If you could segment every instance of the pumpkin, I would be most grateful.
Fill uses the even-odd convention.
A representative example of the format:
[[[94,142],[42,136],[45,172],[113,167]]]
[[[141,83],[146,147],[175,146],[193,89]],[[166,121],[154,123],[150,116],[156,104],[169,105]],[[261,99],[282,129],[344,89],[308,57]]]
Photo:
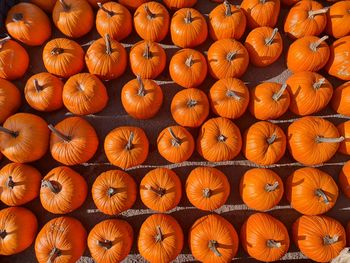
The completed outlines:
[[[187,197],[191,204],[197,208],[201,210],[212,211],[219,208],[225,204],[230,194],[230,185],[226,176],[224,173],[217,169],[212,167],[197,167],[191,171],[187,178],[186,183],[186,191]]]
[[[37,220],[34,214],[29,210],[25,208],[19,207],[11,207],[0,210],[0,255],[11,255],[19,253],[30,247],[35,238],[38,226]]]
[[[177,221],[172,217],[168,215],[162,214],[155,214],[148,217],[142,224],[140,229],[137,243],[139,252],[143,258],[150,262],[170,262],[174,260],[180,253],[182,249],[184,236],[181,227]]]
[[[2,123],[9,117],[17,111],[20,106],[21,102],[21,95],[19,90],[15,85],[8,81],[0,78],[0,109],[1,107],[0,116],[0,123]]]
[[[50,41],[45,45],[42,56],[45,68],[48,72],[63,78],[68,78],[73,75],[78,73],[83,70],[84,64],[84,52],[81,46],[77,43],[72,40],[67,39],[63,38],[57,38]]]
[[[94,16],[92,8],[86,0],[58,0],[55,5],[52,14],[53,21],[57,28],[65,35],[72,38],[78,38],[83,36],[89,32],[92,28],[94,23]]]
[[[75,165],[84,163],[91,159],[94,155],[98,147],[99,141],[96,133],[93,127],[87,121],[82,118],[78,117],[69,117],[58,123],[54,128],[53,124],[48,126],[51,131],[52,131],[50,141],[50,149],[52,157],[57,161],[63,164],[68,165]]]
[[[309,1],[300,1],[295,4],[289,11],[286,17],[284,24],[284,30],[290,38],[300,38],[306,36],[317,36],[322,33],[326,26],[327,20],[326,13],[328,10],[328,8],[323,8],[322,4],[316,1],[311,0]]]
[[[350,102],[350,81],[346,82],[339,86],[335,89],[331,100],[331,105],[334,111],[338,113],[343,115],[350,116],[350,109],[348,106]]]
[[[86,239],[87,233],[80,221],[71,217],[64,216],[62,217],[55,218],[46,223],[40,231],[36,238],[35,245],[35,252],[38,263],[59,262],[75,262],[83,255],[86,245]]]
[[[166,212],[176,207],[180,201],[182,193],[181,182],[179,178],[175,172],[169,169],[165,168],[156,168],[156,169],[149,171],[143,178],[140,184],[140,196],[143,203],[149,208],[155,211],[162,212]]]
[[[85,115],[97,113],[103,110],[106,106],[108,102],[108,96],[106,88],[102,82],[95,75],[87,73],[80,73],[69,78],[65,84],[63,90],[63,102],[66,108],[71,112],[77,115]]]
[[[242,147],[242,140],[239,128],[230,120],[222,117],[214,118],[207,121],[201,126],[197,139],[197,151],[202,157],[208,161],[212,162],[216,162],[232,160],[239,154]]]
[[[217,79],[230,78],[238,78],[243,75],[246,71],[249,63],[249,56],[247,51],[245,47],[241,43],[236,40],[232,39],[222,39],[213,43],[210,47],[208,51],[208,61],[209,71],[212,76]]]
[[[40,8],[33,4],[29,3],[19,3],[11,8],[7,13],[6,24],[6,28],[8,32],[12,37],[21,42],[27,45],[32,46],[37,46],[42,45],[45,41],[49,39],[51,35],[51,27],[49,19],[47,15]]]
[[[41,117],[27,113],[18,113],[9,117],[0,128],[0,149],[3,155],[13,162],[20,163],[26,163],[36,161],[43,157],[48,149],[49,139],[49,131],[47,127],[47,123]]]
[[[310,115],[314,113],[318,112],[324,109],[330,101],[332,97],[333,91],[333,87],[331,83],[325,78],[321,75],[314,72],[305,71],[303,72],[298,72],[292,75],[285,81],[288,86],[288,90],[291,99],[289,108],[291,112],[301,116]]]
[[[93,184],[92,189],[92,197],[95,204],[100,211],[105,214],[110,215],[115,215],[120,213],[131,208],[136,201],[137,191],[137,187],[135,182],[132,177],[128,174],[122,171],[118,170],[111,170],[100,174],[96,179]]]
[[[350,7],[350,2],[348,1],[340,1],[331,5],[329,10],[327,13],[327,25],[326,29],[327,33],[331,35],[336,38],[340,38],[350,34],[350,11],[349,13]]]
[[[244,138],[244,144],[242,150],[243,153],[247,159],[259,165],[269,165],[277,163],[284,155],[286,148],[286,137],[282,129],[277,125],[270,122],[265,121],[261,121],[253,124],[245,131]]]
[[[144,79],[154,79],[158,77],[162,73],[165,68],[166,64],[166,54],[164,50],[158,43],[147,41],[140,41],[133,46],[130,52],[130,66],[132,71],[136,76],[138,75]]]
[[[190,7],[194,6],[197,2],[197,0],[163,0],[162,2],[170,9],[178,9],[183,8]]]
[[[87,0],[93,8],[95,8],[99,7],[99,3],[103,4],[107,2],[109,2],[109,0]]]
[[[100,78],[104,80],[109,80],[117,78],[121,76],[125,72],[127,65],[128,58],[127,53],[125,49],[120,43],[115,40],[110,39],[110,37],[107,33],[104,38],[99,39],[92,44],[87,51],[85,57],[85,61],[88,69],[90,73],[96,75]]]
[[[147,137],[145,133],[141,128],[129,126],[124,126],[113,129],[105,138],[104,147],[105,153],[108,159],[113,165],[118,166],[123,169],[125,169],[142,164],[147,158],[148,153],[149,149],[149,142]]]
[[[179,85],[185,88],[195,88],[201,85],[205,79],[207,75],[207,63],[205,58],[202,53],[196,50],[192,49],[181,49],[174,54],[171,59],[169,66],[169,72],[172,80]]]
[[[279,58],[282,53],[283,47],[283,43],[282,38],[279,32],[277,27],[273,29],[269,27],[258,27],[249,32],[244,44],[249,54],[249,58],[251,63],[255,66],[260,67],[265,67],[274,63]]]
[[[238,234],[232,225],[225,219],[221,216],[215,214],[211,214],[200,218],[192,225],[189,231],[189,246],[195,259],[201,262],[208,263],[214,263],[231,262],[231,261],[237,253],[239,241]]]
[[[194,128],[195,127],[199,127],[206,119],[209,113],[209,102],[207,97],[205,93],[198,89],[186,89],[180,91],[176,93],[172,100],[171,105],[171,112],[172,116],[177,123],[182,126],[190,127]]]
[[[87,242],[92,258],[98,263],[112,263],[121,262],[129,253],[131,249],[133,241],[133,236],[134,232],[130,224],[124,220],[116,219],[109,219],[101,222],[95,225],[91,230],[88,236]]]
[[[0,201],[9,206],[19,206],[27,203],[31,201],[36,198],[39,194],[40,183],[41,179],[41,175],[39,171],[33,167],[28,165],[22,164],[10,163],[3,167],[0,171]]]
[[[345,246],[346,244],[346,235],[344,227],[336,220],[325,216],[311,216],[303,215],[294,222],[292,229],[293,238],[295,243],[303,254],[312,260],[319,262],[327,262],[336,257]]]
[[[327,63],[325,68],[328,74],[338,78],[342,80],[350,80],[350,55],[349,51],[350,47],[350,36],[346,36],[341,38],[340,38],[332,43],[330,46],[330,57]]]
[[[63,82],[58,78],[51,74],[46,72],[42,72],[34,75],[28,79],[24,89],[25,98],[28,104],[33,108],[39,111],[49,112],[57,110],[63,107],[62,93],[63,91]]]
[[[71,212],[79,208],[84,202],[86,198],[88,189],[87,184],[84,178],[79,174],[70,168],[65,166],[61,166],[51,170],[43,179],[41,183],[40,195],[40,199],[41,203],[45,210],[55,214],[66,214]]]
[[[281,179],[278,174],[273,171],[269,169],[259,168],[252,168],[254,169],[247,170],[241,178],[240,183],[240,194],[243,201],[249,208],[254,209],[259,211],[263,211],[271,209],[279,203],[282,198],[284,192],[284,188],[283,183]]]
[[[245,112],[248,106],[249,102],[249,91],[247,87],[244,82],[238,79],[234,78],[225,78],[217,81],[210,89],[209,94],[208,94],[212,111],[219,116],[232,119],[236,119],[242,116]]]
[[[200,12],[195,9],[191,8],[182,8],[175,12],[171,20],[170,26],[171,38],[173,43],[178,46],[184,48],[192,48],[198,46],[202,44],[206,41],[208,33],[208,27],[206,21],[204,17]]]
[[[314,165],[323,163],[332,158],[337,151],[340,142],[344,140],[344,138],[340,136],[336,127],[330,122],[324,119],[318,117],[308,116],[299,119],[293,122],[288,128],[288,142],[289,150],[295,160],[306,165]]]
[[[290,103],[290,95],[287,89],[287,84],[281,84],[273,82],[264,82],[251,89],[250,94],[251,99],[250,100],[249,109],[251,114],[257,119],[262,120],[266,120],[277,119],[283,115],[288,110]]]
[[[45,12],[50,13],[51,13],[55,5],[56,1],[57,0],[30,0],[30,2],[36,5],[45,11]]]
[[[138,8],[138,7],[144,3],[151,1],[149,0],[118,0],[119,3],[128,8],[132,10],[134,10]]]
[[[277,22],[280,10],[280,0],[274,0],[270,1],[264,0],[243,0],[240,6],[246,16],[248,26],[252,29],[259,27],[266,26],[271,27],[275,27]]]
[[[114,2],[108,2],[102,5],[102,3],[98,2],[99,9],[96,16],[96,28],[101,37],[105,37],[107,33],[112,39],[119,41],[126,38],[131,34],[132,30],[132,18],[130,13],[128,9],[122,5]]]
[[[276,261],[280,259],[287,253],[289,248],[290,242],[288,231],[284,224],[270,215],[266,213],[255,213],[248,217],[242,226],[240,234],[242,245],[245,251],[252,257],[260,261],[265,262],[269,262]]]
[[[347,161],[342,168],[339,175],[339,185],[342,191],[347,198],[350,198],[350,161]]]
[[[340,136],[344,137],[344,141],[341,142],[338,151],[341,153],[346,155],[350,155],[350,121],[345,121],[347,122],[340,123],[337,127]]]

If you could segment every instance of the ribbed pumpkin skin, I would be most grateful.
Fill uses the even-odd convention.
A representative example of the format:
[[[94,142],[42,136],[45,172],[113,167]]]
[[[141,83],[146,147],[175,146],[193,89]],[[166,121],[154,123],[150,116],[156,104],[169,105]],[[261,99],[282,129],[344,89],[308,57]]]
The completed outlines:
[[[191,7],[195,5],[197,2],[197,0],[165,0],[161,1],[170,9],[172,10],[174,9],[178,9],[187,7]]]
[[[350,107],[347,106],[350,104],[350,81],[348,81],[337,87],[334,91],[331,102],[331,107],[332,105],[333,110],[340,114],[350,116]]]
[[[332,43],[330,46],[330,57],[327,64],[325,68],[328,74],[338,78],[342,80],[346,80],[346,81],[350,80],[350,66],[348,62],[350,59],[349,48],[350,50],[350,36],[346,36],[341,38],[340,38]]]
[[[144,3],[151,1],[149,0],[118,0],[119,3],[127,7],[128,9],[133,10],[137,9],[138,7]]]
[[[350,121],[346,121],[346,122],[341,123],[337,126],[340,136],[342,136],[345,138],[344,141],[341,142],[338,150],[339,152],[346,155],[350,155]]]
[[[1,108],[0,115],[0,124],[2,123],[9,117],[17,111],[20,106],[21,102],[21,95],[19,90],[15,85],[8,81],[0,78],[0,110]]]
[[[342,168],[339,175],[338,182],[339,180],[339,185],[342,191],[347,198],[350,198],[350,161],[349,161],[345,163],[345,164]]]
[[[340,1],[331,5],[329,10],[327,13],[327,23],[326,32],[336,38],[340,38],[350,34],[350,12],[349,14],[350,6],[350,2],[348,1]]]
[[[50,13],[51,13],[55,5],[56,1],[57,0],[30,0],[30,2],[36,5],[45,11],[45,12]]]

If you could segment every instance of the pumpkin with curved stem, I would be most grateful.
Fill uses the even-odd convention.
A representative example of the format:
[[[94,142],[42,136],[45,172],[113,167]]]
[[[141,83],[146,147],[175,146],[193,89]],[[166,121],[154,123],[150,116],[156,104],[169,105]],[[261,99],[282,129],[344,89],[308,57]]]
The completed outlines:
[[[30,2],[38,6],[46,12],[51,13],[55,5],[56,1],[57,0],[30,0]]]
[[[350,2],[348,1],[340,1],[330,6],[329,10],[327,13],[327,25],[326,29],[327,33],[331,35],[336,38],[340,38],[350,34]]]
[[[347,161],[342,168],[340,172],[338,180],[339,180],[339,185],[342,191],[347,198],[350,198],[350,161]]]
[[[204,122],[207,117],[209,113],[209,102],[207,97],[205,93],[198,89],[186,89],[180,91],[176,93],[172,100],[171,105],[171,112],[172,116],[177,123],[182,126],[190,127],[195,128],[193,127],[198,127]]]
[[[35,252],[38,263],[59,262],[75,262],[83,255],[86,245],[86,239],[87,233],[80,221],[74,218],[65,216],[53,219],[46,223],[40,231],[36,238],[35,245]]]
[[[1,187],[0,198],[1,202],[9,206],[19,206],[27,203],[31,201],[36,198],[39,194],[40,183],[41,179],[41,175],[39,171],[35,168],[31,166],[22,164],[10,163],[3,167],[0,171],[0,189]]]
[[[230,222],[229,222],[221,216],[215,214],[211,214],[200,218],[192,225],[189,231],[189,244],[192,254],[196,260],[203,262],[213,263],[230,262],[237,252],[239,241],[238,234]]]
[[[19,253],[23,251],[29,247],[34,241],[38,226],[37,220],[34,214],[29,210],[25,208],[19,207],[12,207],[0,210],[0,255],[11,255]]]
[[[332,43],[330,46],[330,57],[327,64],[325,68],[328,74],[338,78],[342,80],[350,80],[350,62],[349,64],[350,56],[349,50],[350,48],[350,36],[346,36],[341,38],[340,38]]]
[[[174,260],[180,253],[182,249],[184,236],[181,227],[177,221],[172,217],[168,215],[162,214],[155,214],[150,216],[145,220],[141,226],[138,238],[138,249],[141,255],[145,259],[150,262],[170,262]]]
[[[217,169],[212,167],[197,167],[191,171],[187,178],[186,183],[186,191],[187,197],[191,204],[195,206],[196,208],[207,211],[212,211],[219,208],[226,203],[230,193],[230,185],[227,178],[224,173]]]
[[[288,142],[289,150],[295,160],[306,165],[314,165],[323,163],[331,159],[338,149],[339,143],[343,141],[344,137],[339,136],[339,133],[336,127],[330,122],[324,119],[318,117],[308,116],[299,119],[293,122],[288,128]]]
[[[99,7],[99,3],[103,4],[107,2],[109,2],[109,0],[87,0],[91,5],[94,9],[95,8]]]
[[[340,114],[348,116],[350,116],[350,107],[348,106],[350,102],[350,81],[348,81],[337,87],[334,91],[331,102],[331,107],[332,105],[333,110]]]
[[[284,155],[286,148],[286,137],[282,129],[277,125],[270,122],[265,121],[261,121],[253,124],[245,131],[244,138],[244,144],[242,150],[243,153],[247,159],[259,165],[270,165],[278,162]]]
[[[207,121],[201,126],[197,140],[197,151],[202,157],[208,161],[212,162],[216,162],[232,160],[239,154],[242,147],[242,140],[239,128],[230,120],[222,117],[214,118]]]
[[[194,6],[197,2],[197,0],[163,0],[162,2],[170,9],[178,9],[183,8],[190,7]]]
[[[87,196],[88,189],[87,184],[84,178],[79,174],[70,168],[65,166],[61,166],[53,169],[45,176],[41,182],[40,197],[41,203],[45,210],[55,214],[66,214],[71,212],[79,208],[84,202]]]
[[[149,208],[155,211],[161,212],[165,212],[171,210],[177,206],[181,199],[182,191],[181,182],[179,178],[174,171],[166,168],[157,168],[147,173],[143,178],[140,184],[140,196],[143,203]]]
[[[242,116],[245,112],[248,106],[250,97],[248,89],[244,82],[238,79],[234,78],[219,79],[210,89],[208,96],[210,101],[212,111],[219,116],[232,119],[236,119]]]
[[[91,230],[88,236],[87,243],[92,257],[97,263],[101,262],[106,263],[113,263],[120,262],[127,257],[130,252],[132,246],[133,240],[133,236],[134,232],[130,224],[126,221],[118,219],[109,219],[101,222],[95,225]]]
[[[38,116],[27,113],[18,113],[9,117],[0,128],[0,149],[3,155],[13,162],[20,163],[26,163],[36,161],[43,157],[48,149],[49,141],[49,130],[45,121],[45,120]]]
[[[84,64],[84,52],[81,46],[77,43],[72,40],[64,38],[57,38],[52,40],[51,40],[45,45],[42,56],[45,68],[48,72],[63,78],[67,78],[82,71]]]
[[[15,85],[8,81],[0,78],[0,110],[1,108],[0,115],[0,123],[2,123],[9,117],[17,111],[20,106],[21,102],[21,95],[19,90]]]
[[[245,47],[239,42],[233,39],[222,39],[213,43],[210,47],[208,51],[208,61],[209,71],[212,76],[217,79],[230,78],[230,77],[237,78],[243,75],[246,71],[248,67],[249,61],[249,56],[247,51]]]
[[[262,120],[266,120],[277,119],[283,115],[288,110],[290,103],[290,95],[287,89],[287,84],[281,84],[273,82],[264,82],[251,89],[250,94],[251,99],[250,100],[249,109],[251,114],[257,119]]]
[[[337,127],[338,131],[340,135],[341,136],[345,138],[344,141],[341,142],[338,150],[339,152],[346,155],[350,155],[350,121],[345,121],[347,122],[340,123]]]
[[[130,9],[133,10],[137,9],[138,7],[144,3],[151,1],[149,0],[118,0],[118,2],[124,6],[125,6]]]
[[[259,168],[254,168],[247,171],[242,177],[240,181],[240,194],[244,203],[250,208],[260,211],[265,211],[273,208],[279,203],[282,198],[284,192],[284,188],[283,183],[281,179],[278,174],[273,171],[269,169]]]

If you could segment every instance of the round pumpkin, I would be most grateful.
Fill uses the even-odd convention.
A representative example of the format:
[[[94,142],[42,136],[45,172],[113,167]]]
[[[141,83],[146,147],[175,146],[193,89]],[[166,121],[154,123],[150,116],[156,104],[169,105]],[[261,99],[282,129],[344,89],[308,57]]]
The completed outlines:
[[[195,5],[197,2],[197,0],[163,0],[162,2],[170,9],[178,9],[187,7],[191,7]]]
[[[118,0],[118,2],[129,9],[134,10],[138,8],[138,7],[144,3],[151,1],[149,0]]]
[[[45,11],[45,12],[50,13],[51,13],[55,5],[56,1],[57,0],[30,0],[30,2],[36,5]]]
[[[350,161],[347,161],[342,168],[340,172],[338,180],[339,180],[339,185],[342,191],[347,198],[350,198]]]
[[[349,51],[350,47],[350,36],[347,36],[340,38],[332,43],[330,46],[330,57],[327,63],[325,68],[328,74],[332,76],[336,77],[342,80],[346,80],[346,81],[350,80],[350,63],[349,65],[350,55]]]
[[[344,137],[344,141],[341,142],[338,151],[341,153],[346,155],[350,155],[350,121],[345,121],[347,122],[340,123],[337,127],[340,136]]]
[[[13,84],[9,81],[0,78],[0,110],[1,108],[0,115],[0,124],[2,123],[9,117],[17,111],[21,104],[21,95],[19,89]]]
[[[331,35],[336,38],[340,38],[350,34],[350,1],[340,1],[331,5],[328,12],[327,13],[327,25],[326,29],[327,33]]]
[[[348,116],[350,116],[350,107],[347,105],[350,105],[350,81],[348,81],[337,87],[334,91],[331,102],[331,107],[332,105],[333,110],[340,114]]]

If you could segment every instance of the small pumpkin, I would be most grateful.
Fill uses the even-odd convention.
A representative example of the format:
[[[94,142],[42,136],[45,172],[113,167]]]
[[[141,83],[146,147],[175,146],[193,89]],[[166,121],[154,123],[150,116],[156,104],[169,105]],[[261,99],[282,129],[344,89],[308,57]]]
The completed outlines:
[[[102,82],[95,75],[87,73],[80,73],[69,78],[65,84],[63,90],[63,102],[66,108],[71,112],[77,115],[85,115],[97,113],[103,110],[106,106],[109,98],[107,92],[106,88]]]
[[[169,169],[165,168],[156,168],[156,169],[149,171],[143,178],[140,184],[140,196],[143,203],[149,208],[155,211],[162,212],[166,212],[176,207],[181,199],[182,191],[181,182],[179,178],[175,172]]]
[[[260,211],[265,211],[271,209],[277,205],[283,197],[284,189],[283,183],[281,179],[278,174],[273,171],[269,169],[259,168],[252,168],[254,169],[247,170],[241,178],[240,183],[240,194],[243,201],[249,208],[254,209]]]
[[[140,253],[143,258],[150,262],[170,262],[174,260],[180,253],[183,247],[183,238],[184,240],[183,232],[180,225],[174,218],[169,215],[161,214],[155,214],[148,217],[142,224],[139,232],[138,241],[138,249]]]
[[[133,178],[128,174],[122,171],[118,170],[111,170],[100,174],[96,179],[93,184],[92,189],[92,197],[95,204],[100,211],[105,214],[110,215],[115,215],[120,213],[131,208],[136,201],[137,191],[137,187],[135,182]]]
[[[199,127],[206,119],[209,113],[209,102],[207,97],[205,93],[198,89],[184,89],[175,94],[172,100],[171,105],[171,112],[172,116],[177,123],[182,126],[190,127],[194,128],[195,127]]]
[[[339,185],[342,191],[347,198],[350,198],[350,161],[347,161],[343,166],[340,172],[338,180],[339,180]]]
[[[41,45],[50,38],[51,34],[51,25],[48,16],[40,8],[33,4],[29,3],[20,3],[15,5],[8,11],[6,21],[6,28],[8,32],[12,37],[21,42],[27,45],[32,46],[37,46]]]
[[[66,214],[71,212],[81,207],[85,200],[87,196],[88,187],[86,182],[84,178],[79,174],[70,168],[65,166],[61,166],[53,169],[44,177],[41,183],[40,194],[40,200],[43,208],[51,213],[58,214]]]
[[[343,115],[350,116],[350,109],[348,106],[350,102],[350,81],[348,81],[337,87],[334,91],[331,101],[331,105],[334,111],[338,113]]]
[[[21,252],[28,248],[34,241],[38,226],[37,220],[34,214],[29,210],[25,208],[19,207],[11,207],[0,210],[0,255],[13,255]]]
[[[0,110],[1,108],[0,115],[0,123],[2,123],[9,117],[17,111],[20,106],[21,102],[21,95],[19,89],[13,84],[9,81],[0,78]]]
[[[197,0],[163,0],[162,2],[170,9],[178,9],[183,8],[190,7],[194,6],[197,2]]]
[[[63,78],[68,78],[73,75],[78,73],[83,70],[84,64],[84,52],[81,46],[77,43],[75,41],[64,38],[57,38],[52,40],[51,40],[45,45],[42,56],[45,68],[48,72]]]
[[[338,151],[341,153],[346,155],[350,155],[350,121],[345,121],[347,122],[340,123],[337,127],[340,136],[344,137],[344,141],[341,142]]]
[[[36,5],[45,11],[45,12],[50,13],[51,13],[55,5],[56,1],[57,0],[30,0],[30,2]]]
[[[119,3],[131,10],[135,10],[136,9],[141,5],[144,3],[151,1],[149,0],[118,0]]]
[[[208,27],[206,21],[204,17],[200,12],[195,9],[191,8],[182,8],[175,12],[171,20],[170,26],[171,38],[173,43],[178,46],[182,48],[192,48],[198,46],[202,44],[206,41],[208,33]]]
[[[165,68],[166,64],[166,54],[164,50],[158,43],[147,41],[140,41],[133,46],[130,52],[130,66],[132,71],[136,76],[139,75],[143,79],[154,79],[158,77],[162,73]]]
[[[331,5],[328,12],[327,13],[327,25],[326,29],[327,33],[331,35],[336,38],[340,38],[350,34],[350,2],[348,1],[340,1]]]
[[[229,222],[221,216],[215,214],[211,214],[200,218],[192,225],[189,231],[189,244],[192,254],[196,260],[206,263],[212,263],[231,262],[237,253],[239,242],[238,234],[230,222]]]
[[[251,114],[257,119],[262,120],[266,120],[277,119],[287,112],[290,104],[290,95],[287,89],[287,84],[281,84],[273,82],[264,82],[251,89],[250,94],[251,99],[250,100],[249,109]]]
[[[109,0],[87,0],[93,8],[97,8],[99,5],[99,3],[103,4],[107,2],[109,2]]]
[[[239,128],[230,120],[222,117],[214,118],[207,121],[201,126],[197,140],[197,151],[202,157],[208,161],[212,162],[216,162],[232,160],[239,154],[242,147],[242,140]]]
[[[336,127],[330,122],[319,117],[307,116],[308,117],[303,117],[293,122],[288,128],[288,144],[289,150],[295,160],[306,165],[314,165],[323,163],[331,159],[338,149],[340,142],[344,140],[344,138],[340,136]]]
[[[142,164],[146,159],[148,154],[149,148],[149,142],[147,137],[145,133],[141,128],[129,126],[124,126],[113,129],[105,138],[104,147],[105,153],[108,159],[113,165],[118,166],[123,169],[125,169]]]
[[[242,116],[245,112],[248,106],[250,97],[248,89],[244,82],[238,79],[234,78],[227,78],[219,80],[211,87],[208,95],[210,102],[212,111],[219,116],[231,119],[236,119]]]
[[[350,36],[347,36],[340,38],[332,43],[330,46],[330,57],[327,63],[325,68],[328,74],[332,76],[336,77],[342,80],[346,80],[346,81],[350,80],[350,63],[349,65],[350,55],[349,51],[350,47]]]
[[[62,93],[63,91],[63,82],[58,78],[51,74],[46,72],[42,72],[34,75],[28,79],[24,89],[25,98],[28,104],[33,108],[39,111],[47,112],[51,112],[59,109],[63,107]]]
[[[11,116],[0,127],[0,149],[3,155],[13,162],[20,163],[26,163],[36,161],[43,157],[48,149],[49,139],[49,130],[45,121],[45,120],[38,116],[27,113],[18,113]]]
[[[246,71],[248,67],[249,61],[249,56],[247,51],[245,47],[241,43],[236,40],[232,39],[222,39],[213,43],[210,47],[208,51],[208,61],[209,71],[212,76],[217,79],[230,78],[238,78],[243,75]]]
[[[126,221],[118,219],[109,219],[101,222],[95,225],[91,230],[88,236],[87,242],[92,258],[98,263],[113,263],[120,262],[127,257],[130,252],[132,246],[133,240],[133,236],[134,232],[130,224]]]
[[[191,171],[187,178],[186,183],[186,191],[187,197],[191,204],[197,208],[201,210],[212,211],[219,208],[225,204],[230,194],[230,185],[226,176],[224,173],[217,169],[212,167],[197,167]]]

